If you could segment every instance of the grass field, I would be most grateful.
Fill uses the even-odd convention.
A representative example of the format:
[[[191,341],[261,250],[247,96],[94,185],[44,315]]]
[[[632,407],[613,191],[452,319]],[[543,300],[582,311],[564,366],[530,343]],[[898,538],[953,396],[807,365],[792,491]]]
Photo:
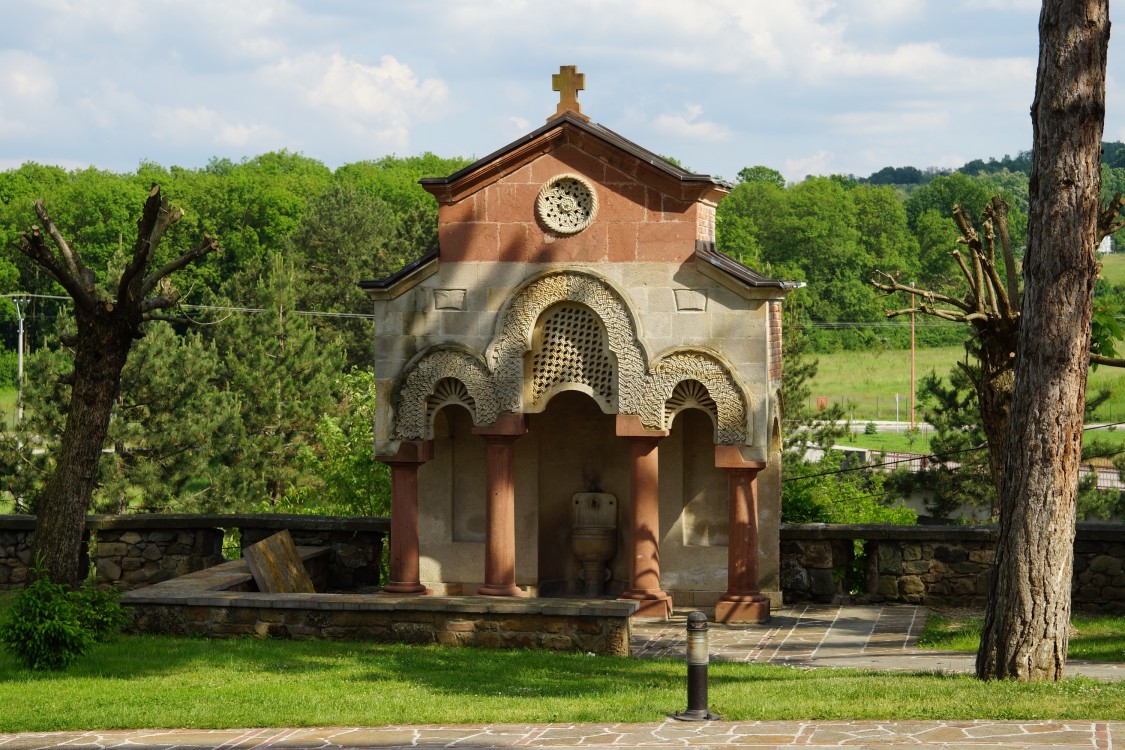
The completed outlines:
[[[909,421],[910,397],[910,350],[884,350],[871,352],[843,352],[815,355],[819,362],[818,374],[811,384],[810,407],[815,407],[817,397],[827,397],[831,403],[843,403],[848,415],[861,426],[867,420],[896,420],[896,394],[898,394],[898,420]],[[1110,388],[1112,395],[1094,415],[1094,420],[1102,422],[1125,422],[1125,369],[1101,367],[1091,373],[1087,389],[1091,393],[1102,387]],[[958,360],[964,359],[964,348],[956,346],[916,350],[915,355],[916,381],[931,371],[945,377]],[[922,411],[919,407],[916,418],[922,420]]]
[[[1068,658],[1120,662],[1125,661],[1125,617],[1075,615],[1072,619],[1073,632],[1068,641]],[[918,642],[920,648],[939,650],[974,652],[979,648],[983,620],[981,616],[944,614],[930,612]]]
[[[520,722],[660,722],[668,713],[684,707],[686,668],[682,661],[603,657],[581,654],[248,638],[224,640],[148,636],[130,637],[99,647],[65,673],[31,673],[17,668],[9,656],[0,653],[0,732],[153,727],[196,728]],[[1075,677],[1059,683],[980,682],[970,677],[836,670],[803,670],[783,666],[712,662],[708,671],[711,708],[731,721],[825,719],[1125,719],[1125,682],[1105,683]]]
[[[1103,256],[1102,261],[1102,269],[1100,275],[1104,279],[1112,286],[1125,286],[1125,253],[1115,253]]]
[[[926,428],[921,429],[913,441],[904,433],[882,431],[872,435],[865,434],[862,429],[863,424],[853,423],[853,435],[841,441],[846,445],[884,452],[902,452],[925,453],[929,451],[930,431]],[[1088,447],[1095,444],[1109,452],[1125,447],[1125,427],[1111,430],[1104,429],[1094,430],[1085,430],[1084,435],[1084,444]]]

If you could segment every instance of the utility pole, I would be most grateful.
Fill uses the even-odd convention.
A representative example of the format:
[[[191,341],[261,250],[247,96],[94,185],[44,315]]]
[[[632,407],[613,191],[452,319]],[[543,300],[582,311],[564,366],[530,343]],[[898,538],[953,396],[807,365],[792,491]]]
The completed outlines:
[[[916,391],[915,382],[915,299],[914,292],[915,282],[911,282],[911,369],[910,417],[910,423],[911,429],[915,429],[915,393]]]
[[[24,307],[30,301],[29,297],[20,295],[12,298],[16,308],[18,325],[18,346],[17,369],[17,428],[22,425],[23,411],[23,377],[25,318]]]

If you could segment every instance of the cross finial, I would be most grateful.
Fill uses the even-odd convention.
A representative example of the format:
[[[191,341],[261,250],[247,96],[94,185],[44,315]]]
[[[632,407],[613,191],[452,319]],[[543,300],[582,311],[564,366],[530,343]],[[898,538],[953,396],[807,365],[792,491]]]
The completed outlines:
[[[577,72],[576,66],[570,66],[560,66],[560,73],[552,75],[552,90],[560,92],[560,100],[555,114],[547,120],[553,119],[569,111],[588,121],[589,117],[582,114],[578,98],[578,91],[585,89],[585,75]]]

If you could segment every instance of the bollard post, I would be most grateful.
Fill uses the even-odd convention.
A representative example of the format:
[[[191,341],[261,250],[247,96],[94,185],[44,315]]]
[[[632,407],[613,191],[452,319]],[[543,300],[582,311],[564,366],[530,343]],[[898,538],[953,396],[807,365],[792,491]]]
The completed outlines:
[[[687,677],[687,711],[672,713],[672,718],[683,721],[703,721],[718,720],[722,717],[710,712],[708,708],[708,666],[709,660],[708,637],[708,623],[706,615],[698,611],[693,611],[688,615],[686,639]]]

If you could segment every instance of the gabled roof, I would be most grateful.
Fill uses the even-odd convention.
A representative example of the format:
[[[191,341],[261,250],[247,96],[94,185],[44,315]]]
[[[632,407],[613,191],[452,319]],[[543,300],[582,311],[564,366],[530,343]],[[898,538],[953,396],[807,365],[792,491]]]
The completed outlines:
[[[653,184],[667,194],[685,202],[706,197],[716,200],[730,191],[732,185],[708,175],[689,172],[603,126],[587,121],[568,111],[528,134],[446,177],[421,179],[419,183],[442,203],[454,202],[496,180],[542,154],[565,143],[577,145],[597,157],[601,157],[621,171]]]

